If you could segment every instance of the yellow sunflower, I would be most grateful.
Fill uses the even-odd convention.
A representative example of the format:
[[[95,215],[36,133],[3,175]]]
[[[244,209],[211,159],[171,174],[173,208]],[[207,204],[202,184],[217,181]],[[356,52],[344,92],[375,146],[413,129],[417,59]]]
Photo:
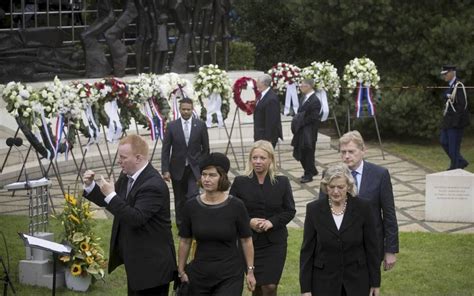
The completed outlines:
[[[94,258],[89,256],[87,257],[86,258],[86,262],[90,265],[94,263]]]
[[[67,217],[69,217],[69,219],[77,224],[81,224],[81,222],[75,215],[71,214]]]
[[[76,199],[73,195],[69,194],[65,194],[65,200],[73,206],[76,206],[77,205],[77,201]]]
[[[74,263],[74,265],[73,263],[71,267],[70,271],[71,269],[71,274],[75,276],[77,276],[81,275],[82,271],[81,265],[76,263]]]
[[[89,244],[86,242],[81,242],[80,245],[80,249],[83,251],[88,251],[90,248]]]

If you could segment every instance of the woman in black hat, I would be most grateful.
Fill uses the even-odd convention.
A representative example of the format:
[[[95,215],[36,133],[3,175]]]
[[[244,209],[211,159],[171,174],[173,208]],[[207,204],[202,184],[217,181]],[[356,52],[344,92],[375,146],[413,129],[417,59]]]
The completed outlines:
[[[187,202],[183,210],[182,222],[179,229],[178,272],[182,282],[188,283],[188,295],[221,295],[236,296],[242,294],[243,286],[244,269],[241,263],[241,254],[237,246],[237,240],[240,240],[247,265],[247,285],[249,290],[253,291],[255,287],[253,247],[248,213],[243,203],[225,192],[231,186],[227,176],[230,165],[229,159],[221,153],[212,153],[200,163],[201,179],[198,183],[204,192]],[[186,265],[193,237],[197,241],[197,246],[194,258],[190,263]]]
[[[255,142],[249,154],[246,175],[236,177],[230,190],[230,194],[235,196],[243,201],[250,215],[250,226],[253,231],[253,241],[255,253],[255,273],[256,283],[255,296],[270,296],[277,295],[277,290],[286,259],[288,232],[286,226],[294,217],[296,212],[291,186],[289,180],[286,176],[277,176],[273,146],[270,142],[263,140]]]

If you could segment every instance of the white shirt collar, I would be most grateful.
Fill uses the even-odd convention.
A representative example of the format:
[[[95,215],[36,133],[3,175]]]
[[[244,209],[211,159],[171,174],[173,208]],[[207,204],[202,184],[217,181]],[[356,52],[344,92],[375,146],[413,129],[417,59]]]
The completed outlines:
[[[456,76],[455,76],[450,80],[449,85],[449,86],[453,86],[454,83],[456,79]]]
[[[191,129],[192,123],[192,117],[187,120],[186,120],[181,117],[181,121],[183,130],[184,130],[185,122],[188,122],[189,124],[189,129]]]
[[[364,163],[364,160],[362,160],[360,164],[355,170],[358,174],[358,175],[362,176]]]
[[[263,99],[264,97],[270,89],[270,87],[267,87],[263,92],[262,90],[261,95],[260,99]]]
[[[315,92],[314,90],[309,93],[305,95],[305,100],[309,99],[309,97],[313,95]]]
[[[148,160],[145,165],[134,174],[131,176],[133,179],[133,183],[134,183],[142,172],[146,167],[148,164]]]

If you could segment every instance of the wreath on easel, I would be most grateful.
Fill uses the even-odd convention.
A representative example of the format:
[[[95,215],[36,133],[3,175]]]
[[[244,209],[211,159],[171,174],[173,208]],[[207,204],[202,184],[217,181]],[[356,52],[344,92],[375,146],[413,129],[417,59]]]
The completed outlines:
[[[240,77],[234,84],[233,89],[234,97],[233,95],[234,101],[239,109],[245,112],[249,115],[253,114],[256,105],[256,101],[258,97],[259,97],[260,93],[256,86],[256,82],[253,78],[247,77]],[[247,88],[249,86],[249,82],[250,82],[255,95],[256,100],[254,101],[248,101],[244,102],[241,96],[242,90]]]

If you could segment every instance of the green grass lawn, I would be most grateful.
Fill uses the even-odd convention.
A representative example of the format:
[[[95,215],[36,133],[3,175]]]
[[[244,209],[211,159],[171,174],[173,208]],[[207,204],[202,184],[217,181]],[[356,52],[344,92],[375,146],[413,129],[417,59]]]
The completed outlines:
[[[435,142],[430,142],[401,140],[393,141],[388,140],[383,142],[383,146],[387,151],[423,166],[434,172],[445,171],[449,166],[449,159],[439,143]],[[464,169],[474,173],[474,134],[470,133],[471,134],[466,133],[463,139],[461,150],[461,155],[471,164]],[[374,143],[373,143],[375,145],[379,145]]]
[[[400,252],[395,269],[389,272],[382,272],[382,295],[424,295],[428,296],[443,295],[474,295],[474,234],[400,233]],[[17,233],[27,229],[27,218],[22,216],[9,216],[0,216],[0,230],[5,234],[10,255],[11,273],[18,295],[50,295],[51,291],[47,289],[27,286],[18,284],[18,261],[24,258],[24,246]],[[290,229],[288,254],[285,268],[279,289],[279,295],[299,295],[299,251],[303,233],[302,229]],[[102,281],[96,282],[88,291],[87,295],[126,295],[126,280],[123,266]],[[97,220],[96,232],[103,238],[104,247],[107,251],[112,220]],[[84,295],[82,294],[62,289],[58,291],[58,295]],[[59,234],[60,226],[56,221],[52,221],[51,231]],[[0,241],[0,255],[5,258],[5,246]],[[172,230],[176,235],[176,229]]]

